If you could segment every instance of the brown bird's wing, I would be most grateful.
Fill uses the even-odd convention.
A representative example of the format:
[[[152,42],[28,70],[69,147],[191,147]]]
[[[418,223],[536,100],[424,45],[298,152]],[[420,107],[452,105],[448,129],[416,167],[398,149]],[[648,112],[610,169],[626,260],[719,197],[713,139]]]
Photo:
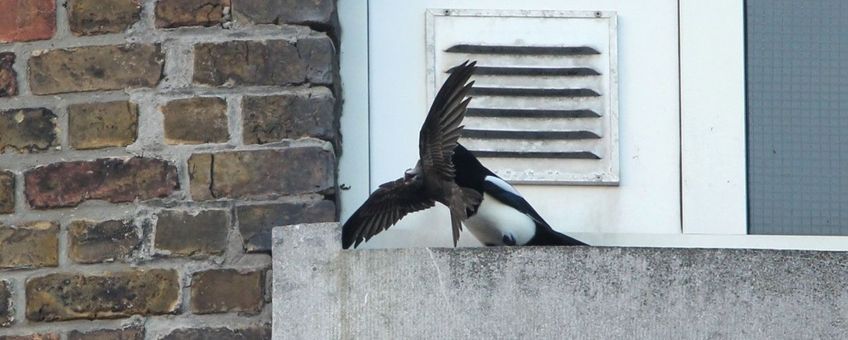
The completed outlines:
[[[429,208],[435,206],[435,201],[429,198],[421,192],[421,182],[404,181],[404,177],[400,179],[382,184],[344,224],[342,234],[343,248],[348,249],[352,244],[355,249],[362,242],[387,229],[409,213]]]
[[[451,160],[452,155],[463,128],[460,124],[464,117],[470,99],[466,97],[474,82],[468,82],[475,69],[476,62],[470,62],[466,62],[452,69],[450,75],[441,88],[436,96],[420,132],[419,151],[422,169],[425,176],[438,176],[443,180],[453,181],[455,170]]]
[[[475,69],[476,62],[470,62],[466,62],[450,70],[450,75],[441,88],[436,96],[420,132],[419,147],[420,160],[423,176],[430,178],[427,183],[440,183],[453,186],[439,190],[449,196],[438,199],[447,205],[450,211],[454,244],[456,247],[461,229],[461,222],[467,218],[466,211],[461,192],[454,182],[455,169],[451,159],[464,127],[460,125],[464,117],[470,98],[466,98],[474,83],[469,80]]]

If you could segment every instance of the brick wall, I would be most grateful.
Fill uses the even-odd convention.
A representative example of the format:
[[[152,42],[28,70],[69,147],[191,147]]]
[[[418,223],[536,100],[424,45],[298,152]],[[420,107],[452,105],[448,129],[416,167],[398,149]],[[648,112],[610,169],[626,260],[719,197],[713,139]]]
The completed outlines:
[[[336,148],[339,144],[335,0],[0,0],[0,339],[270,339],[270,228],[275,225],[336,220]]]

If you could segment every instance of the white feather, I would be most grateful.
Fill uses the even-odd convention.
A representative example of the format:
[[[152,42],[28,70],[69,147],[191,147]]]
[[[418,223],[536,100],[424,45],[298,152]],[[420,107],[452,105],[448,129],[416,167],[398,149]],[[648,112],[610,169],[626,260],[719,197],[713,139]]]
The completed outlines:
[[[502,203],[487,193],[484,193],[483,199],[478,209],[476,214],[465,221],[466,225],[473,235],[481,242],[485,244],[496,245],[503,245],[503,235],[511,235],[515,238],[517,245],[523,245],[530,241],[534,235],[536,227],[534,222],[530,217],[507,205]],[[517,191],[513,188],[512,192],[517,194]],[[510,188],[512,187],[500,180]],[[490,176],[486,179],[494,178]]]
[[[494,184],[503,190],[514,194],[520,196],[522,196],[514,187],[502,179],[497,177],[491,176],[486,176],[484,180],[487,182]]]

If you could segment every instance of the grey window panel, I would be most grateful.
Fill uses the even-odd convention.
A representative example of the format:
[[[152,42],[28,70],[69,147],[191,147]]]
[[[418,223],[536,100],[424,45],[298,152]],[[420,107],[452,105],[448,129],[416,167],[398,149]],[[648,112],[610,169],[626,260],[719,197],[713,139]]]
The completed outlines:
[[[791,1],[787,0],[746,0],[747,121],[749,228],[750,234],[807,235],[848,235],[848,0]]]

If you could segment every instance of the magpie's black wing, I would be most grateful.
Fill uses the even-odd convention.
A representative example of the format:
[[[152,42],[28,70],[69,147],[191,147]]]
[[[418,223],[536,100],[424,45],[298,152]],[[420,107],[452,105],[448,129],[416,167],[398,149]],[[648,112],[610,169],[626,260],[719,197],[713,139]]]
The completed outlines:
[[[453,181],[455,170],[451,161],[451,157],[462,132],[462,128],[460,124],[464,117],[466,109],[470,99],[466,97],[473,84],[468,82],[475,69],[476,62],[470,62],[466,62],[452,69],[448,78],[442,86],[435,98],[420,132],[419,147],[420,158],[424,174],[430,176],[438,174],[442,179]]]
[[[533,219],[538,228],[542,228],[541,231],[547,234],[551,240],[543,245],[587,245],[582,242],[562,234],[554,230],[516,190],[504,180],[496,176],[488,176],[483,182],[483,190],[490,195],[499,201],[523,213]]]
[[[405,181],[404,177],[400,179],[382,184],[356,211],[344,224],[342,234],[343,248],[347,249],[352,245],[356,248],[361,242],[369,240],[373,236],[387,229],[409,213],[429,208],[435,205],[435,201],[428,198],[420,192],[421,188],[420,182]]]

